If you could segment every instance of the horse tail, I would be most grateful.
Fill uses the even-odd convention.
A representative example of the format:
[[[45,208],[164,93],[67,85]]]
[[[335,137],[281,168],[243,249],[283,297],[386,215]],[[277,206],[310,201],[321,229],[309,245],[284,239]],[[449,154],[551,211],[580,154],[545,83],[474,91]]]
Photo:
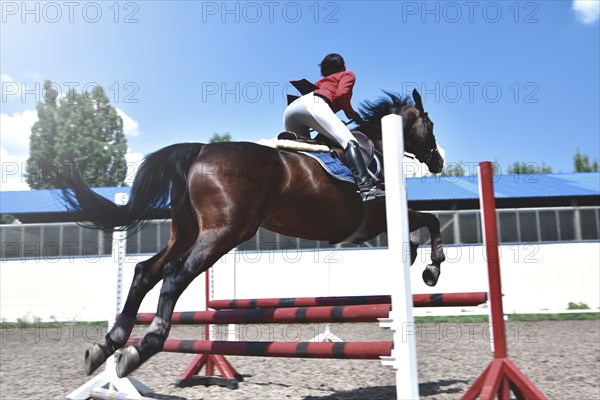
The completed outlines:
[[[97,193],[91,189],[77,170],[62,186],[63,199],[69,210],[80,213],[83,220],[91,222],[93,228],[100,229],[106,232],[112,232],[116,230],[130,230],[141,226],[148,219],[159,218],[164,215],[164,209],[170,207],[175,208],[184,206],[189,201],[187,190],[187,176],[189,168],[198,155],[203,143],[180,143],[163,148],[147,156],[139,168],[131,188],[128,204],[118,205]],[[170,193],[172,197],[169,202]]]

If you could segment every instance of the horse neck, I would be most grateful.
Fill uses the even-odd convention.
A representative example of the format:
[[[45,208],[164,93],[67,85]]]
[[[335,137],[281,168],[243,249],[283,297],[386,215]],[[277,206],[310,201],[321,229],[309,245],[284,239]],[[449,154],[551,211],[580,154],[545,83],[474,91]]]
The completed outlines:
[[[419,111],[414,105],[410,104],[402,108],[398,114],[403,118],[403,129],[406,139],[406,133],[411,131],[412,126],[416,122],[420,115]]]
[[[408,104],[400,109],[397,113],[399,115],[403,118],[403,139],[405,148],[413,125],[419,117],[420,113],[416,107],[412,104]],[[368,123],[358,127],[357,129],[366,135],[373,143],[383,166],[383,145],[381,124],[376,125],[372,123]],[[381,178],[384,182],[384,173]]]

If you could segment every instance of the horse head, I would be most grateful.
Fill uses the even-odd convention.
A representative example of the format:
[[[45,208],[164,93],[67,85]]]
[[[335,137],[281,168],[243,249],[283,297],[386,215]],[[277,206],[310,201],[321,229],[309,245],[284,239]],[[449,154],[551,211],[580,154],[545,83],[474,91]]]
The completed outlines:
[[[413,154],[419,161],[426,164],[430,172],[437,173],[442,171],[444,160],[438,150],[433,128],[433,123],[424,109],[420,95],[416,89],[412,91],[413,99],[402,97],[392,93],[384,92],[387,96],[374,102],[365,102],[361,105],[360,112],[364,122],[357,129],[371,138],[377,150],[382,153],[381,117],[391,114],[396,114],[403,117],[404,146],[406,152]]]

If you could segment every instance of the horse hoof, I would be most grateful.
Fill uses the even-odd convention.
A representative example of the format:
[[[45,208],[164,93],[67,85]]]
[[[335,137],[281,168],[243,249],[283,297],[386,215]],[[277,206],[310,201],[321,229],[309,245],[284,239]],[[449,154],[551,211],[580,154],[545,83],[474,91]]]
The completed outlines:
[[[118,352],[117,351],[117,356],[116,373],[119,378],[122,378],[128,375],[140,366],[140,358],[138,350],[133,346],[129,346],[124,349]]]
[[[88,376],[90,375],[99,367],[105,362],[107,358],[103,349],[99,344],[94,344],[86,350],[84,359],[85,363],[85,371]]]
[[[437,283],[438,279],[440,275],[440,267],[433,265],[427,265],[425,269],[422,274],[423,281],[429,286],[435,286]]]

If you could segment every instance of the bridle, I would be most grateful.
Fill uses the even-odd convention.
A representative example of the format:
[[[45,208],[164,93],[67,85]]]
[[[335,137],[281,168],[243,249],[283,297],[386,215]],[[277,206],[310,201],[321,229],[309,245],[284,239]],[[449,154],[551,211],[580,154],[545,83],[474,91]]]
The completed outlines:
[[[425,137],[415,143],[409,139],[407,147],[412,150],[405,150],[405,156],[414,159],[416,158],[419,162],[424,163],[428,165],[431,160],[437,155],[439,156],[439,152],[434,139],[433,143],[433,147],[430,147],[422,151],[412,151],[418,149],[419,149],[420,145],[428,139]],[[416,123],[420,118],[424,121],[428,121],[427,113],[423,113],[419,112],[419,116],[415,122]],[[406,153],[414,155],[412,157]],[[428,122],[431,123],[431,121]]]
[[[428,165],[435,155],[439,155],[439,152],[436,146],[425,150],[421,152],[413,152],[405,151],[405,156],[412,159],[416,159],[420,162]],[[419,144],[421,143],[420,141]]]
[[[410,151],[405,149],[404,156],[408,158],[415,159],[422,163],[428,164],[436,155],[439,156],[439,152],[436,144],[434,140],[434,146],[423,151]],[[427,139],[425,137],[416,143],[410,140],[407,143],[407,147],[413,149],[418,149],[421,144]],[[366,125],[370,125],[370,126],[380,130],[381,126],[376,124],[372,122],[364,121],[363,124]],[[427,113],[423,113],[419,112],[419,116],[415,122],[421,119],[428,118]],[[383,157],[382,152],[375,148],[375,152],[378,156]]]

